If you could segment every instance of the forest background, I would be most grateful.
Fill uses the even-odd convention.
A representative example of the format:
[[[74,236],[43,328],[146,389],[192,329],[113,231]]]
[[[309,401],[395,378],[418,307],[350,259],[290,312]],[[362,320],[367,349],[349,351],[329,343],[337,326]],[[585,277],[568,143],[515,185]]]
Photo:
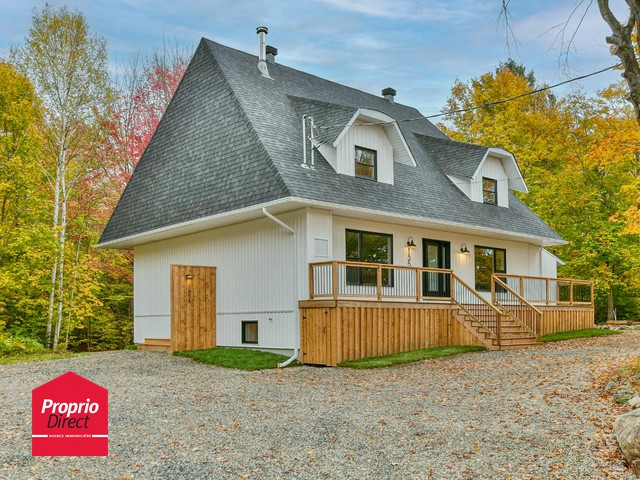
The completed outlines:
[[[81,12],[47,6],[35,13],[24,43],[14,46],[8,59],[0,59],[0,353],[44,347],[85,351],[123,348],[132,342],[132,252],[93,248],[183,75],[191,54],[179,45],[165,42],[162,49],[137,57],[111,76],[107,69],[107,43],[92,32]],[[626,83],[613,84],[593,97],[578,92],[559,98],[550,90],[498,104],[492,103],[541,88],[534,73],[510,59],[476,79],[454,82],[444,112],[450,112],[439,127],[454,140],[504,148],[515,155],[530,192],[520,198],[570,243],[550,250],[565,262],[559,276],[595,280],[596,320],[640,318],[640,132]]]

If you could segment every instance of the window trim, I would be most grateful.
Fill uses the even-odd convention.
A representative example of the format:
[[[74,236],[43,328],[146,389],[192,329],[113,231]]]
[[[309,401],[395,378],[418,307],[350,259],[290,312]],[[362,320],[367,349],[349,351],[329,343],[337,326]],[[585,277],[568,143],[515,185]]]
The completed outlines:
[[[375,236],[387,237],[389,240],[389,257],[387,263],[389,265],[393,265],[393,234],[345,228],[345,259],[347,262],[372,263],[373,266],[376,264],[362,260],[362,234],[377,235]],[[358,234],[358,241],[359,259],[348,258],[346,250],[347,246],[347,234],[352,233]],[[362,277],[361,269],[367,267],[347,267],[347,269],[352,268],[360,269],[358,274],[359,278],[359,282],[349,282],[347,278],[347,284],[352,285],[370,285],[363,282]],[[383,279],[383,286],[392,287],[394,283],[392,270],[386,270],[388,273],[388,278]],[[384,278],[385,271],[383,271],[383,276]]]
[[[252,344],[257,345],[259,342],[259,322],[256,320],[241,321],[241,335],[242,339],[241,344]],[[246,326],[251,324],[256,324],[256,341],[247,341],[246,336]]]
[[[507,270],[507,250],[503,248],[494,247],[478,245],[474,245],[474,279],[475,287],[476,291],[481,292],[487,292],[491,291],[491,286],[487,289],[482,289],[478,287],[477,270],[477,255],[476,253],[477,249],[491,250],[493,251],[492,258],[493,256],[492,274],[497,273],[502,273],[506,274]],[[496,253],[499,251],[504,252],[504,271],[497,271],[496,266]]]
[[[372,149],[355,145],[354,146],[354,176],[358,178],[362,178],[370,180],[377,181],[377,168],[378,164],[377,159],[377,150]],[[360,150],[374,153],[374,162],[373,166],[362,162],[358,162],[356,152],[357,154],[357,150]],[[356,174],[356,166],[359,164],[364,165],[368,167],[373,167],[373,177],[362,175]]]
[[[492,178],[488,177],[482,177],[482,194],[483,204],[498,205],[498,183],[497,179]],[[493,202],[485,200],[485,193],[491,193],[495,197]],[[489,181],[493,182],[493,189],[485,189],[485,181]]]

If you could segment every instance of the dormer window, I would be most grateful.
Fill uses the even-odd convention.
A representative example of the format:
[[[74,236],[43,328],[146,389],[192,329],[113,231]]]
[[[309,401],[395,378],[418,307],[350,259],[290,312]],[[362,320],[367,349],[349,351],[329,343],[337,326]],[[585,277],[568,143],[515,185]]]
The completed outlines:
[[[377,152],[374,150],[363,148],[364,147],[355,146],[355,175],[359,177],[369,178],[369,179],[377,180]]]
[[[483,194],[483,203],[490,204],[497,204],[497,197],[498,199],[497,190],[497,180],[485,177],[484,176],[482,180]]]

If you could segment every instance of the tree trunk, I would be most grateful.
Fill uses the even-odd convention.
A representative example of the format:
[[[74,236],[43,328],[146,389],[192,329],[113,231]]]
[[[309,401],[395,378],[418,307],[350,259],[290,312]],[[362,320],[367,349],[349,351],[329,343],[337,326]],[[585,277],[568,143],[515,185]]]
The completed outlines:
[[[70,327],[72,315],[72,311],[75,305],[74,301],[75,299],[75,295],[77,276],[77,271],[79,260],[79,255],[81,246],[82,238],[81,234],[78,240],[76,249],[72,287],[70,297],[69,311],[67,320],[65,340],[65,349],[68,349],[69,338],[70,334]]]
[[[636,0],[625,0],[629,7],[629,17],[626,24],[622,24],[614,15],[610,9],[609,4],[609,0],[598,0],[598,5],[601,15],[611,29],[613,35],[606,37],[606,42],[612,45],[612,53],[618,57],[621,61],[623,69],[623,76],[627,82],[629,89],[629,101],[633,104],[637,120],[640,124],[640,69],[639,60],[636,55],[637,37],[634,42],[633,36],[640,19],[640,1]]]
[[[65,256],[66,229],[67,225],[67,198],[66,177],[63,171],[61,178],[61,206],[60,219],[59,246],[59,255],[58,294],[57,317],[55,334],[54,339],[53,346],[54,350],[58,345],[63,315],[64,295],[64,278]]]
[[[613,285],[610,281],[609,286],[608,300],[607,315],[607,321],[611,321],[615,320],[615,313],[614,292]]]
[[[57,275],[58,263],[57,251],[54,255],[54,259],[51,278],[51,286],[47,320],[45,344],[46,347],[51,347],[51,338],[55,297]],[[53,222],[52,222],[54,234],[57,236],[57,229],[59,222],[60,187],[61,169],[61,162],[60,157],[58,157],[54,190],[54,199]]]

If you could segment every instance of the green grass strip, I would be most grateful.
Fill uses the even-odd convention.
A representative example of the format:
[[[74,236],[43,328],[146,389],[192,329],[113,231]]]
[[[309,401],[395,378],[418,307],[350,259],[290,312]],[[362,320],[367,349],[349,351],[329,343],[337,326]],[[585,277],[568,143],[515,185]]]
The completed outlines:
[[[71,358],[86,355],[89,353],[58,352],[46,352],[44,353],[26,354],[6,356],[0,357],[0,365],[13,364],[19,363],[34,362],[56,360]]]
[[[190,358],[198,362],[234,369],[254,371],[259,370],[276,368],[278,363],[286,361],[288,357],[268,352],[246,349],[217,347],[213,349],[174,352],[174,355]],[[299,364],[295,361],[288,366],[294,366]]]
[[[541,337],[541,342],[551,342],[567,340],[579,338],[586,338],[620,334],[623,332],[617,331],[593,328],[588,329],[576,330],[548,334]]]
[[[440,347],[432,348],[381,356],[341,362],[337,366],[357,369],[370,369],[404,364],[424,360],[454,355],[458,354],[486,350],[481,346],[451,346],[447,347]]]

